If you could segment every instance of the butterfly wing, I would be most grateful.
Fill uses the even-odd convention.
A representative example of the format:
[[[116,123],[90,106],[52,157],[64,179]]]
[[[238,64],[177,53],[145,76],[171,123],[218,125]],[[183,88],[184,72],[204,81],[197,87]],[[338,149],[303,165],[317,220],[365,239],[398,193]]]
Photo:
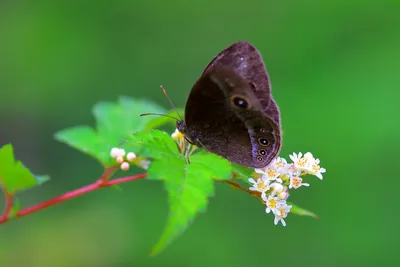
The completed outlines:
[[[263,113],[261,104],[248,82],[234,71],[230,68],[222,67],[216,67],[202,75],[192,89],[186,104],[185,113],[185,125],[186,123],[185,136],[195,144],[202,147],[211,152],[226,158],[235,163],[250,167],[259,168],[266,166],[276,156],[279,151],[281,142],[279,126],[270,118]]]
[[[262,107],[262,111],[273,120],[276,124],[280,125],[280,114],[279,109],[271,95],[271,87],[268,74],[264,62],[260,53],[252,44],[246,41],[239,41],[226,48],[215,57],[208,65],[203,72],[203,75],[218,67],[225,67],[233,69],[240,76],[249,82],[251,89],[259,100]]]

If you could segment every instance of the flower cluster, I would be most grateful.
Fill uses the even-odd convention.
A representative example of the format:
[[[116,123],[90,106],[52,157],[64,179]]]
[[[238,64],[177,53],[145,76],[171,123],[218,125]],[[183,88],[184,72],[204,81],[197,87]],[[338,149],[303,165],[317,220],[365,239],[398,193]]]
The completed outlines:
[[[257,174],[256,179],[250,177],[249,181],[252,185],[249,189],[252,191],[257,191],[261,193],[261,196],[266,206],[266,213],[272,212],[275,216],[274,222],[275,226],[280,220],[283,226],[287,226],[285,220],[292,206],[288,205],[286,201],[289,195],[289,189],[297,189],[303,186],[309,186],[309,183],[303,183],[303,178],[300,177],[310,174],[322,179],[322,175],[326,170],[320,167],[320,163],[319,159],[315,159],[311,153],[308,152],[303,155],[302,153],[294,153],[289,156],[293,163],[288,163],[285,159],[279,157],[275,159],[267,166],[261,169],[254,169]]]
[[[112,148],[110,152],[111,157],[115,158],[117,163],[120,164],[120,168],[125,171],[129,170],[130,165],[129,162],[133,162],[136,158],[136,154],[132,152],[126,153],[124,149],[116,148],[117,147],[113,148]]]

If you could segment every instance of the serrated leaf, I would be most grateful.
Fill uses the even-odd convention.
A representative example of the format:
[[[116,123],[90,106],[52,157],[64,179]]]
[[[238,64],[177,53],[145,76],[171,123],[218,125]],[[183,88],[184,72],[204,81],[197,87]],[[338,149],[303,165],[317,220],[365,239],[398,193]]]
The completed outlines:
[[[148,179],[159,180],[164,180],[165,185],[169,198],[169,217],[164,231],[160,239],[151,252],[153,255],[158,253],[181,234],[188,226],[198,212],[205,210],[208,203],[208,197],[212,196],[214,192],[214,183],[213,179],[229,179],[232,173],[231,164],[227,161],[213,154],[201,153],[195,154],[190,157],[190,164],[188,164],[186,158],[180,154],[174,140],[166,133],[156,130],[152,130],[147,132],[136,133],[128,142],[132,145],[136,145],[144,147],[141,152],[147,156],[154,159],[148,170]]]
[[[169,117],[163,116],[159,116],[155,117],[152,117],[150,121],[146,124],[145,129],[146,130],[148,130],[158,128],[166,124],[176,125],[176,120],[173,119]],[[184,113],[183,109],[174,109],[176,110],[172,110],[165,114],[165,115],[173,117],[177,119],[183,118]]]
[[[290,210],[291,213],[303,216],[309,216],[315,218],[315,219],[319,219],[319,216],[312,212],[302,208],[292,203],[287,202],[289,203],[287,204],[292,206],[292,208]]]
[[[143,117],[139,117],[139,114],[149,112],[164,113],[165,109],[154,103],[146,100],[134,99],[127,97],[121,97],[118,102],[99,102],[93,108],[93,113],[96,120],[96,130],[88,126],[80,126],[62,130],[54,134],[57,140],[64,143],[99,160],[105,167],[110,167],[115,164],[115,160],[110,155],[110,150],[114,147],[119,147],[124,148],[124,138],[136,132],[143,130],[151,118]],[[137,153],[137,150],[130,150]]]
[[[224,180],[231,179],[232,177],[232,163],[229,161],[221,157],[214,154],[206,153],[207,154],[197,153],[190,157],[190,163],[194,163],[198,164],[202,166],[206,169],[212,170],[212,174],[214,179],[219,180]]]
[[[39,180],[33,175],[29,169],[24,166],[22,162],[14,160],[13,148],[11,144],[7,144],[0,148],[0,184],[9,194],[14,195],[16,192],[28,189],[36,186],[42,183],[44,181]]]
[[[126,138],[126,147],[140,147],[140,155],[152,158],[161,160],[165,158],[172,157],[177,157],[184,158],[180,153],[179,155],[178,147],[175,141],[166,133],[162,131],[156,130],[149,130],[151,131],[139,132]]]

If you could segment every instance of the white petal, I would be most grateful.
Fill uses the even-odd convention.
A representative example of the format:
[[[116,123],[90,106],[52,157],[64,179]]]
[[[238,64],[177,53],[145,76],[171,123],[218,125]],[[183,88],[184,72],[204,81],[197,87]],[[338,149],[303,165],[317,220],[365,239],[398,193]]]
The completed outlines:
[[[308,187],[310,185],[307,183],[303,183],[300,185]]]
[[[264,201],[267,201],[267,197],[265,192],[262,192],[261,197]]]
[[[275,217],[274,220],[274,224],[277,225],[277,223],[278,223],[280,219],[277,218],[279,217]]]
[[[262,169],[255,169],[255,172],[261,174],[265,173],[266,172]]]
[[[271,210],[268,206],[265,210],[265,211],[267,214],[271,212]]]
[[[256,182],[253,178],[249,178],[248,181],[253,184],[256,184]]]
[[[281,219],[281,222],[283,226],[286,226],[286,221],[285,223],[284,219]]]

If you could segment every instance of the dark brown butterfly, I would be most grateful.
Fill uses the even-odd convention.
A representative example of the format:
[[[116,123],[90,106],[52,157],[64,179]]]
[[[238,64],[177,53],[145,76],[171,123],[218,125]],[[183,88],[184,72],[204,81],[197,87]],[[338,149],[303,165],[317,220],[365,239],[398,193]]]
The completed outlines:
[[[225,158],[234,163],[249,167],[260,168],[267,166],[279,153],[281,146],[280,112],[271,95],[271,88],[269,78],[261,54],[253,45],[245,41],[241,41],[233,44],[217,55],[209,64],[193,87],[188,98],[185,109],[185,121],[177,121],[177,129],[184,134],[188,141],[193,144]]]

